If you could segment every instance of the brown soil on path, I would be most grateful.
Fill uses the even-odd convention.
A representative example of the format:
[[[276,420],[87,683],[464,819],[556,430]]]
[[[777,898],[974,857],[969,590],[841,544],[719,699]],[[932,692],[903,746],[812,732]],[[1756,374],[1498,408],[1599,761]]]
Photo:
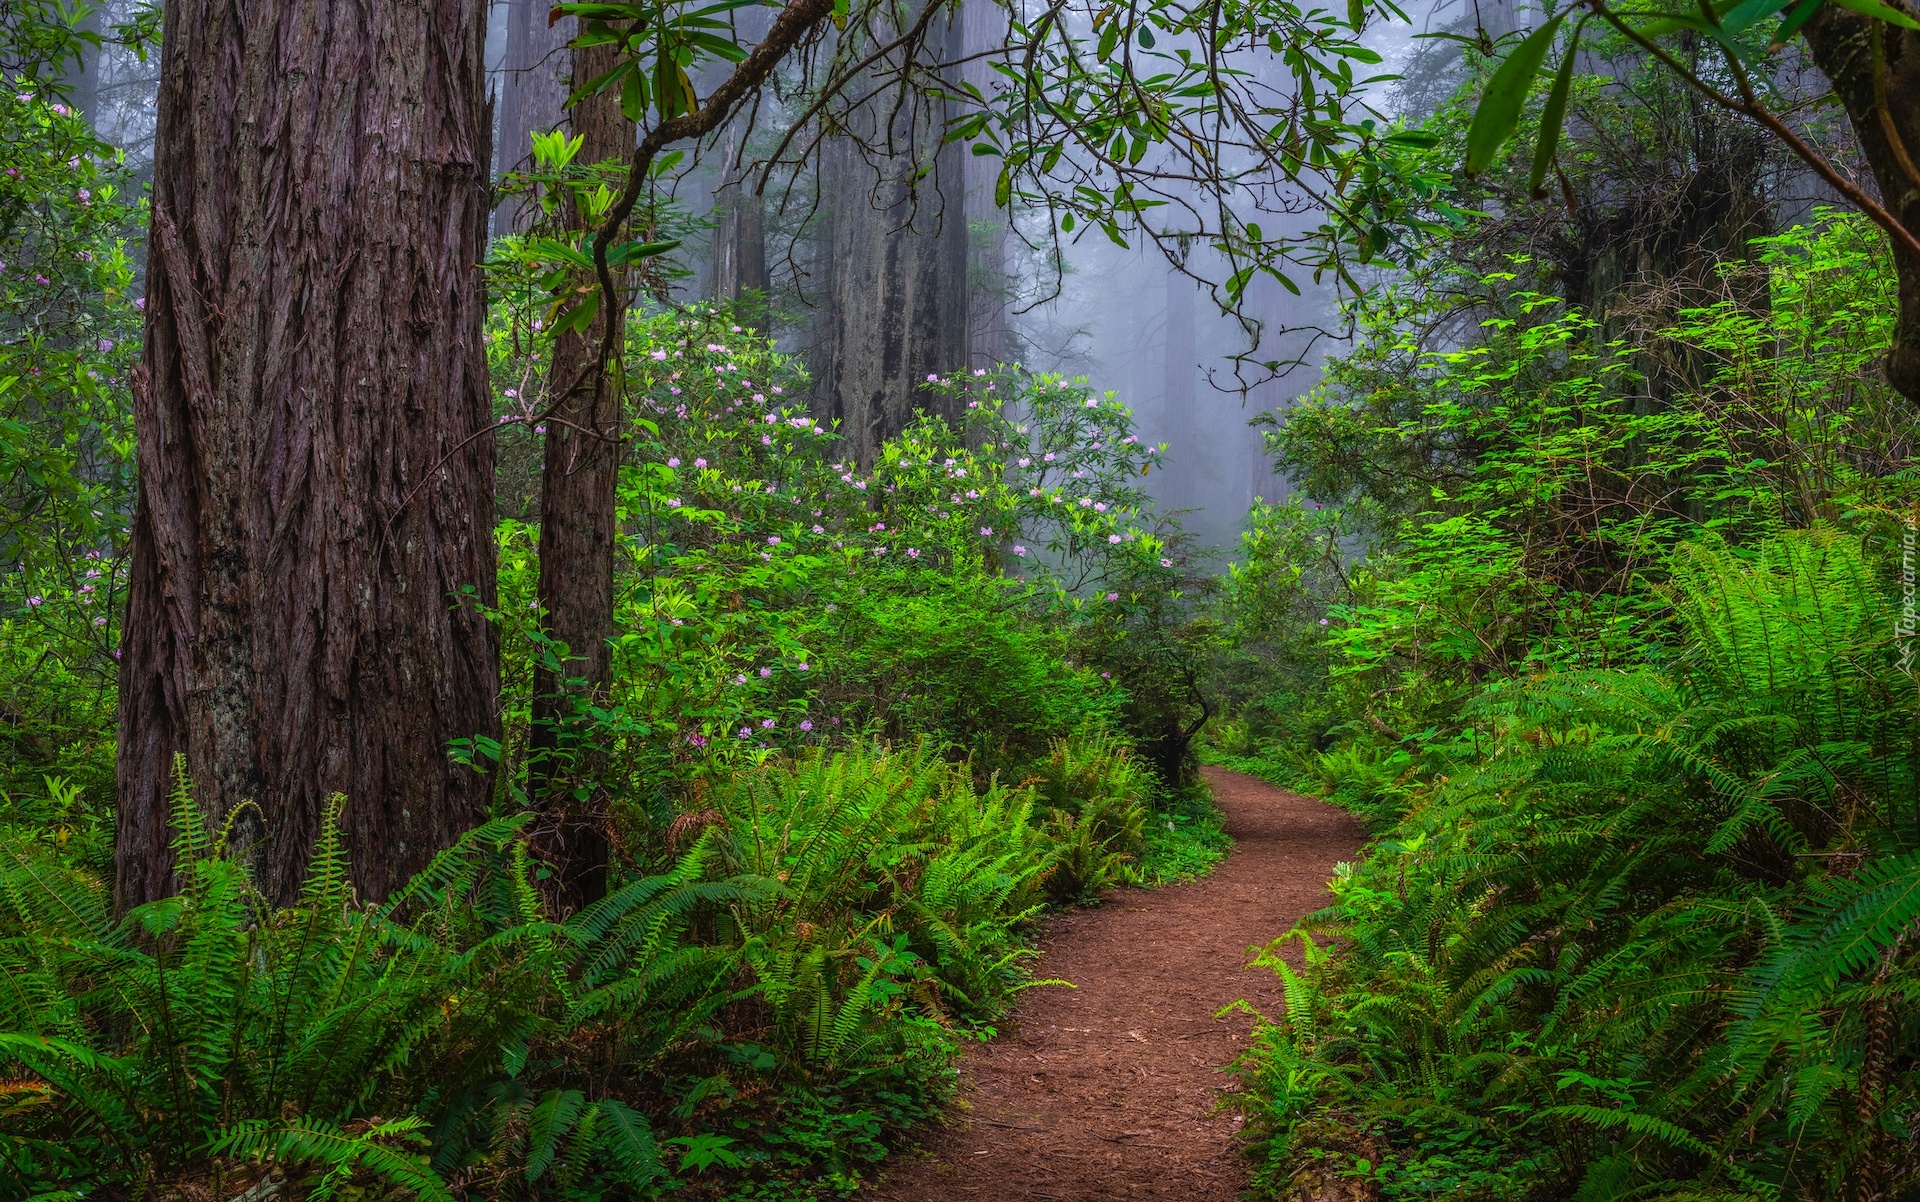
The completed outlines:
[[[1164,1198],[1195,1202],[1234,1202],[1246,1181],[1246,1168],[1233,1136],[1239,1123],[1217,1105],[1232,1079],[1221,1071],[1247,1046],[1254,1019],[1240,1011],[1215,1020],[1215,1013],[1241,998],[1270,1015],[1283,1008],[1278,982],[1270,970],[1246,968],[1249,949],[1266,944],[1328,900],[1324,887],[1338,861],[1354,859],[1364,838],[1357,822],[1332,806],[1234,772],[1206,769],[1236,848],[1206,879],[1173,888],[1120,891],[1101,906],[1069,912],[1049,924],[1034,974],[1071,981],[1079,988],[1040,987],[1027,991],[997,1040],[970,1051],[962,1066],[962,1103],[944,1125],[923,1132],[923,1151],[903,1153],[868,1197],[878,1202],[960,1202],[1032,1199],[1053,1202]]]

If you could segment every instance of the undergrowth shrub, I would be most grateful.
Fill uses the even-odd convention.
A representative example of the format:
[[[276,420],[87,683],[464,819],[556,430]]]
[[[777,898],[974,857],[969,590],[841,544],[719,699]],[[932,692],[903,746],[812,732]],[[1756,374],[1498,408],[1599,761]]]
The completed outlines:
[[[1063,637],[1046,622],[1029,588],[1002,579],[911,578],[874,581],[871,590],[840,590],[841,606],[809,624],[801,638],[823,657],[816,704],[854,729],[871,730],[896,742],[928,737],[970,758],[981,780],[996,773],[1016,780],[1036,770],[1048,754],[1049,744],[1082,727],[1115,722],[1122,697],[1089,669],[1068,666]]]
[[[1798,1199],[1909,1196],[1920,1184],[1913,1117],[1920,1105],[1920,954],[1910,935],[1920,921],[1920,713],[1877,564],[1856,538],[1814,530],[1777,536],[1745,554],[1712,541],[1681,546],[1670,565],[1674,650],[1656,666],[1552,673],[1486,691],[1468,716],[1488,740],[1478,761],[1407,786],[1405,816],[1333,884],[1337,902],[1288,936],[1307,950],[1303,972],[1268,952],[1288,1005],[1246,1060],[1265,1180],[1274,1189],[1319,1164],[1368,1179],[1382,1198],[1600,1198]]]
[[[1138,847],[1142,775],[1111,737],[1087,736],[1059,754],[1071,767],[1060,810],[1042,809],[1030,787],[988,786],[925,743],[909,750],[815,749],[742,772],[674,826],[675,851],[665,872],[616,880],[604,897],[559,922],[547,912],[519,817],[475,829],[390,900],[370,906],[350,896],[334,804],[297,905],[268,908],[220,830],[203,826],[183,779],[172,800],[181,892],[113,918],[101,858],[105,838],[69,786],[51,780],[46,801],[14,809],[1,835],[0,1056],[10,1083],[0,1098],[0,1189],[10,1196],[210,1189],[231,1197],[275,1174],[305,1191],[402,1191],[416,1198],[661,1196],[682,1188],[845,1193],[884,1152],[890,1133],[927,1116],[952,1087],[959,1038],[998,1015],[1027,980],[1028,931],[1064,870],[1101,883],[1126,879]],[[1077,840],[1097,831],[1090,860]]]
[[[1059,847],[1047,884],[1048,896],[1058,903],[1070,903],[1090,899],[1117,882],[1139,880],[1139,861],[1145,849],[1144,828],[1155,783],[1152,772],[1132,756],[1126,746],[1112,734],[1101,730],[1081,730],[1066,738],[1055,740],[1034,784],[1040,798],[1051,808],[1050,828],[1057,832]]]
[[[1035,817],[1031,793],[997,785],[977,794],[967,767],[946,762],[927,744],[901,751],[812,752],[738,776],[715,800],[726,821],[725,856],[738,870],[778,880],[782,888],[738,920],[770,1014],[819,1063],[852,1062],[874,1050],[867,1018],[913,1004],[922,1012],[992,1018],[1024,978],[1020,966],[1028,953],[1018,928],[1041,911],[1056,840]]]

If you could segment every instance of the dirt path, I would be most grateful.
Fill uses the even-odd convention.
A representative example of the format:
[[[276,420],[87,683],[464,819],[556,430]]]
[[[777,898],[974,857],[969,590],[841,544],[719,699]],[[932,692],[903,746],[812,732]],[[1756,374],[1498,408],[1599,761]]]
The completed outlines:
[[[1030,989],[998,1039],[969,1053],[963,1066],[963,1105],[946,1126],[928,1131],[923,1154],[905,1153],[868,1197],[887,1202],[957,1202],[1032,1199],[1054,1202],[1164,1198],[1195,1202],[1234,1202],[1245,1181],[1245,1168],[1233,1140],[1237,1120],[1215,1110],[1220,1091],[1232,1082],[1221,1070],[1246,1046],[1253,1020],[1240,1012],[1215,1021],[1216,1011],[1242,997],[1269,1014],[1282,1008],[1277,982],[1269,970],[1245,968],[1248,950],[1281,934],[1327,899],[1323,887],[1337,861],[1354,859],[1363,838],[1357,822],[1329,805],[1225,770],[1206,769],[1237,847],[1205,880],[1171,889],[1122,891],[1102,906],[1071,912],[1050,924],[1035,975],[1069,980],[1079,987]]]

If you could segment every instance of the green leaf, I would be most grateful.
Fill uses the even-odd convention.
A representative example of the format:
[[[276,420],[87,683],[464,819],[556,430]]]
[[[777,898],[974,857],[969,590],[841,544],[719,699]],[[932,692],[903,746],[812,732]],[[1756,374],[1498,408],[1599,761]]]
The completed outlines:
[[[1096,52],[1096,56],[1099,61],[1104,63],[1109,59],[1117,47],[1121,31],[1120,23],[1116,22],[1108,25],[1102,33]]]
[[[1828,1],[1861,14],[1887,23],[1913,30],[1920,31],[1920,22],[1900,11],[1878,0],[1830,0]]]
[[[1655,37],[1687,29],[1717,37],[1717,25],[1708,21],[1697,13],[1646,13],[1639,16],[1653,16],[1661,18],[1646,26],[1635,26],[1636,32],[1646,37]],[[1708,7],[1711,12],[1715,23],[1746,0],[1714,0]]]
[[[561,1142],[573,1128],[583,1106],[584,1100],[581,1091],[556,1089],[548,1092],[536,1106],[530,1116],[528,1126],[528,1145],[525,1174],[528,1181],[537,1180],[551,1165],[559,1150]]]
[[[1142,24],[1139,29],[1138,36],[1139,43],[1143,48],[1152,49],[1156,43],[1155,38],[1149,26]]]
[[[1468,175],[1474,175],[1486,169],[1499,149],[1516,128],[1526,96],[1564,17],[1562,13],[1554,17],[1523,40],[1501,65],[1491,79],[1476,111],[1468,133],[1468,149],[1465,166]]]
[[[1786,0],[1743,0],[1721,18],[1721,27],[1729,33],[1743,31],[1786,6]]]
[[[621,266],[643,259],[660,256],[680,246],[680,239],[663,241],[649,242],[630,242],[616,245],[609,248],[607,258],[609,266]]]
[[[1576,28],[1543,109],[1528,185],[1530,194],[1537,198],[1544,195],[1543,182],[1554,161],[1564,120],[1566,105],[1576,62],[1580,30]]]
[[[639,122],[645,117],[650,101],[645,76],[633,62],[624,65],[628,73],[622,84],[620,102],[622,114],[629,121]]]
[[[1784,46],[1788,40],[1818,12],[1823,0],[1801,0],[1782,21],[1771,40],[1771,46],[1775,48]]]
[[[997,177],[994,193],[994,202],[997,207],[1008,207],[1010,203],[1011,191],[1011,180],[1010,171],[1004,167]]]
[[[743,61],[748,55],[749,51],[732,40],[709,33],[695,31],[687,35],[689,43],[723,60],[737,63]]]

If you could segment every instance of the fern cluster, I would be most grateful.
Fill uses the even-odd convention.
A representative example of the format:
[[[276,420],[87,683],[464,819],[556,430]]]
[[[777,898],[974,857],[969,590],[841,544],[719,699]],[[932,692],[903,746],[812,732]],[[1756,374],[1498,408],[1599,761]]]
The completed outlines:
[[[43,824],[0,830],[0,1062],[0,1194],[141,1196],[191,1182],[229,1198],[274,1178],[300,1183],[315,1199],[371,1189],[421,1198],[662,1196],[709,1172],[752,1178],[821,1174],[850,1187],[891,1128],[925,1115],[951,1085],[956,1023],[993,1017],[1025,983],[1026,931],[1065,865],[1078,874],[1073,894],[1123,875],[1140,828],[1140,774],[1121,748],[1096,739],[1056,747],[1056,760],[1077,765],[1060,809],[1043,810],[1029,787],[975,790],[970,772],[928,750],[816,752],[739,776],[675,829],[681,842],[668,872],[617,882],[604,898],[560,922],[547,913],[518,818],[475,829],[382,906],[352,897],[334,803],[297,906],[269,908],[218,831],[204,828],[183,778],[173,800],[181,892],[115,918],[96,869]]]
[[[1288,1007],[1247,1060],[1268,1184],[1282,1191],[1333,1169],[1371,1177],[1383,1198],[1809,1199],[1910,1197],[1920,1186],[1920,946],[1920,703],[1898,656],[1894,615],[1876,565],[1854,539],[1819,530],[1781,535],[1740,554],[1712,542],[1681,547],[1665,594],[1678,636],[1651,667],[1549,673],[1485,690],[1470,717],[1486,742],[1471,766],[1410,788],[1411,807],[1362,864],[1341,870],[1335,906],[1310,918],[1264,957],[1285,982]],[[1293,944],[1305,953],[1300,967],[1281,956]]]

